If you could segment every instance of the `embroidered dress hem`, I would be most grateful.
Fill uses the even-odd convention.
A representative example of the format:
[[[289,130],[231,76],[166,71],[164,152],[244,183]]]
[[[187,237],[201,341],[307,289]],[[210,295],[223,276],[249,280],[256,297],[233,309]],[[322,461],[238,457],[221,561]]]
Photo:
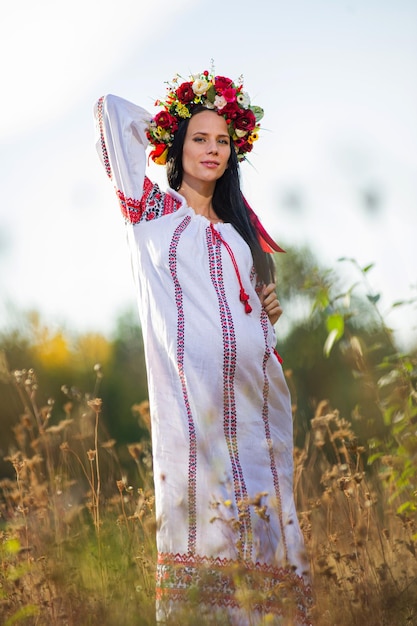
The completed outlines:
[[[156,593],[159,624],[178,621],[180,615],[183,620],[191,620],[197,606],[200,617],[206,613],[206,617],[199,620],[199,624],[212,624],[242,626],[281,624],[283,619],[291,619],[291,626],[309,626],[311,622],[309,616],[312,604],[312,594],[308,579],[296,573],[293,568],[276,567],[268,563],[264,563],[196,555],[163,553],[158,555]]]

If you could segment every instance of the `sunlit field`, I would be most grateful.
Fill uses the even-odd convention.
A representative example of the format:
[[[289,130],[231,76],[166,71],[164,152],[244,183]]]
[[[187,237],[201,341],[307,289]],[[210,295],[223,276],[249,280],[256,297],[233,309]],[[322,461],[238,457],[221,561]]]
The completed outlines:
[[[1,336],[1,436],[2,446],[0,517],[0,624],[134,626],[155,624],[155,525],[149,414],[139,330],[125,320],[112,341],[96,336],[73,339],[44,329],[38,317],[30,317],[27,324]],[[280,347],[293,400],[294,424],[294,492],[311,568],[314,596],[312,623],[318,626],[399,626],[417,624],[417,436],[416,349],[401,354],[378,308],[378,297],[365,286],[372,267],[354,267],[364,291],[341,286],[337,277],[300,258],[279,270],[297,276],[310,312],[290,330]],[[175,624],[222,624],[213,617],[199,614],[197,597],[190,597],[190,608]],[[291,626],[291,595],[284,582],[274,593],[283,599],[283,626]],[[257,600],[256,589],[243,589],[236,572],[236,595],[248,609]],[[290,289],[284,294],[289,306],[295,301]],[[277,623],[266,614],[264,625]],[[138,330],[137,345],[131,339]]]

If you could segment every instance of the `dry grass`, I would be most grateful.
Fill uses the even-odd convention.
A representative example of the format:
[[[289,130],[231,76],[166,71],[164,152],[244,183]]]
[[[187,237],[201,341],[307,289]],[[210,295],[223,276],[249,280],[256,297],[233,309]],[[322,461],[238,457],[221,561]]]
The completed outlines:
[[[365,471],[363,461],[367,450],[359,445],[350,424],[334,411],[322,413],[320,406],[316,416],[312,421],[311,440],[305,451],[297,451],[296,492],[313,573],[316,601],[316,623],[320,626],[385,626],[395,626],[417,624],[417,585],[416,522],[414,516],[402,516],[397,514],[398,503],[390,497],[392,490],[382,465],[382,472]]]
[[[146,482],[153,480],[148,472],[145,483],[143,469],[148,463],[149,454],[147,442],[131,445],[130,453],[143,474],[135,481],[142,486],[133,487],[128,484],[119,463],[114,441],[100,438],[100,399],[80,396],[69,398],[65,406],[66,417],[56,425],[49,426],[50,408],[36,406],[36,380],[33,372],[17,372],[14,380],[22,400],[23,412],[15,429],[18,448],[8,459],[13,464],[16,480],[5,479],[1,481],[0,586],[0,623],[5,624],[114,624],[152,624],[154,620],[154,566],[155,558],[154,535],[153,494]]]
[[[69,390],[62,421],[55,425],[50,424],[52,401],[45,407],[36,406],[37,384],[34,372],[15,372],[13,380],[22,402],[22,412],[15,426],[16,450],[8,458],[14,469],[15,479],[1,480],[0,585],[0,622],[6,626],[13,624],[89,625],[154,625],[155,529],[149,440],[133,443],[127,447],[136,473],[127,479],[119,463],[116,442],[103,437],[100,423],[101,401],[95,396],[72,395]],[[393,497],[389,469],[395,459],[382,459],[378,469],[365,467],[367,448],[359,446],[350,424],[324,403],[318,408],[305,449],[295,451],[295,495],[311,564],[315,594],[314,623],[318,626],[403,626],[417,623],[417,535],[414,514],[398,515],[399,496]],[[149,416],[146,403],[133,408],[145,425]],[[183,623],[193,624],[196,618],[188,616]]]

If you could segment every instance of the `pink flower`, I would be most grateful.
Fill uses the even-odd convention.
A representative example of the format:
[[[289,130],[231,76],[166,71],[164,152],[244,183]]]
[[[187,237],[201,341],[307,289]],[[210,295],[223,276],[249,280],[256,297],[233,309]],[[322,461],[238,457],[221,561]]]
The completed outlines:
[[[221,95],[216,95],[213,103],[215,108],[219,110],[223,109],[226,106],[227,102],[225,98]]]
[[[227,102],[231,103],[236,101],[236,91],[233,87],[229,87],[231,88],[224,89],[222,93],[223,97],[225,98]]]

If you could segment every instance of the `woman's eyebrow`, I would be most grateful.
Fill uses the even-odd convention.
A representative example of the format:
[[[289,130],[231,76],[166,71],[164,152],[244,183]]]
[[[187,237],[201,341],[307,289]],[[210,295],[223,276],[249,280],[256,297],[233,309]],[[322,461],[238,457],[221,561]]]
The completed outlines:
[[[202,135],[206,136],[210,134],[209,132],[196,130],[191,134],[196,135]],[[220,133],[215,136],[219,137],[229,137],[229,134],[227,133]]]

